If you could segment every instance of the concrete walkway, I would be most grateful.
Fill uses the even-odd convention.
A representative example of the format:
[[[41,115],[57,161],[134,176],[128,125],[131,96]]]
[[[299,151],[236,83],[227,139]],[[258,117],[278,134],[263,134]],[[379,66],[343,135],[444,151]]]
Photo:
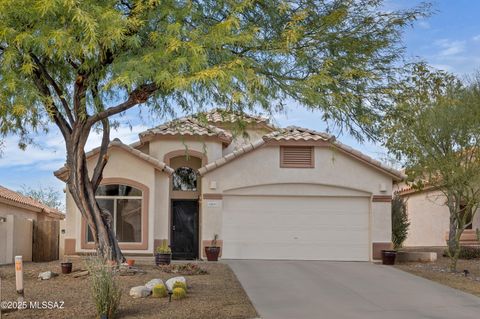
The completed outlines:
[[[281,261],[233,260],[227,261],[237,276],[261,317],[265,319],[306,319],[310,318],[321,319],[403,319],[407,318],[412,319],[423,318],[454,319],[480,318],[480,298],[407,273],[391,267],[362,262]]]

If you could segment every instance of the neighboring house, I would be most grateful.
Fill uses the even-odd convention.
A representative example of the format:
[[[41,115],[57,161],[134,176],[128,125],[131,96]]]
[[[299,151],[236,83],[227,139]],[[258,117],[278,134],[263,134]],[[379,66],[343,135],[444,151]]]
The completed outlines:
[[[405,199],[406,203],[406,208],[410,225],[407,238],[403,245],[407,247],[419,247],[446,246],[448,237],[449,223],[449,210],[446,204],[446,197],[442,192],[432,187],[426,187],[421,190],[415,189],[402,182],[394,186],[395,193]],[[461,237],[461,245],[477,245],[478,242],[475,229],[480,228],[480,211],[474,215],[471,225],[464,232]]]
[[[49,207],[29,197],[20,194],[4,187],[0,186],[0,264],[12,263],[16,255],[22,255],[24,261],[30,261],[32,258],[32,221],[62,220],[65,215],[59,211]]]
[[[277,259],[366,261],[379,257],[379,251],[391,246],[391,211],[392,183],[404,177],[402,173],[392,169],[335,140],[331,135],[297,127],[275,128],[264,118],[249,116],[245,117],[247,137],[232,137],[231,129],[238,116],[215,110],[205,114],[209,124],[201,124],[198,116],[179,119],[151,129],[139,134],[139,141],[127,146],[117,139],[111,142],[108,153],[109,159],[104,171],[104,178],[97,192],[99,205],[113,214],[115,231],[125,254],[151,254],[162,239],[169,239],[175,259],[204,258],[203,249],[218,233],[224,259]],[[94,247],[93,239],[87,228],[86,223],[67,191],[67,221],[65,239],[65,255],[91,252]],[[96,163],[99,150],[95,149],[86,154],[90,172]],[[64,166],[54,174],[65,181],[69,173]]]

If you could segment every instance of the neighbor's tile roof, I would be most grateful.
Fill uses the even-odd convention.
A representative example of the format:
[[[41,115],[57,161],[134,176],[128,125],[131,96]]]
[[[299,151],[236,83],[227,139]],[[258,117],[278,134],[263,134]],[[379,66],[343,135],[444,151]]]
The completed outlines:
[[[43,204],[40,202],[32,198],[6,188],[0,185],[0,199],[3,199],[4,201],[11,202],[27,206],[35,210],[41,210],[41,212],[58,218],[62,219],[66,216],[62,212],[56,209]]]
[[[232,139],[232,135],[228,132],[224,130],[208,124],[199,121],[191,117],[183,118],[172,121],[140,133],[140,138],[143,138],[147,136],[161,135],[172,136],[180,135],[185,136],[200,136],[217,137],[221,140],[226,143],[230,143]]]
[[[393,176],[398,180],[402,180],[406,177],[405,174],[382,163],[366,155],[361,152],[350,147],[336,140],[335,136],[329,134],[295,126],[291,126],[284,129],[279,129],[262,137],[262,139],[252,143],[250,143],[219,159],[206,165],[199,169],[200,174],[202,175],[223,165],[242,155],[252,151],[266,144],[270,141],[309,141],[313,142],[322,141],[328,142],[333,146],[349,155],[358,159]]]

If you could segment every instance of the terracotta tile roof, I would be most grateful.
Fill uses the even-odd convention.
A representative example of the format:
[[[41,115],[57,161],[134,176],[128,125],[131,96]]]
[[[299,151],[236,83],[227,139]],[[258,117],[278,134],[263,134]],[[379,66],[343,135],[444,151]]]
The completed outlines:
[[[171,121],[156,127],[148,130],[139,134],[141,139],[142,139],[148,136],[161,135],[168,135],[173,136],[177,135],[188,136],[200,136],[217,137],[225,143],[230,143],[232,139],[232,135],[228,132],[222,129],[216,127],[207,123],[203,123],[191,117],[183,118]]]
[[[234,123],[240,120],[249,123],[256,123],[269,125],[269,121],[267,118],[259,116],[254,116],[244,113],[237,112],[233,111],[229,111],[225,109],[216,108],[208,112],[202,113],[198,113],[200,114],[196,116],[205,116],[208,122],[213,123],[226,123],[224,122]]]
[[[30,208],[35,211],[41,210],[39,211],[52,217],[60,219],[64,219],[65,215],[60,211],[54,208],[52,208],[32,198],[6,188],[0,185],[0,198],[3,202],[7,202],[19,204]]]
[[[137,142],[130,145],[124,144],[120,139],[116,138],[109,144],[109,148],[118,148],[123,150],[147,162],[152,165],[155,169],[166,172],[167,174],[171,174],[175,171],[163,162],[139,150],[134,148],[139,146],[140,144]],[[63,181],[66,181],[68,177],[68,170],[66,166],[65,166],[54,172],[55,176]],[[94,156],[100,152],[100,146],[86,153],[87,159]]]
[[[334,141],[335,137],[332,135],[323,132],[319,132],[312,130],[295,126],[290,126],[284,129],[280,129],[265,136],[264,139],[268,140],[287,141]]]
[[[284,129],[280,129],[264,136],[259,140],[253,143],[248,144],[233,152],[199,169],[199,173],[202,175],[219,167],[246,153],[250,152],[262,146],[271,141],[309,141],[314,142],[321,141],[328,142],[333,146],[347,154],[356,158],[392,176],[397,180],[402,180],[407,177],[405,174],[382,163],[336,140],[334,136],[329,134],[299,127],[291,126]]]

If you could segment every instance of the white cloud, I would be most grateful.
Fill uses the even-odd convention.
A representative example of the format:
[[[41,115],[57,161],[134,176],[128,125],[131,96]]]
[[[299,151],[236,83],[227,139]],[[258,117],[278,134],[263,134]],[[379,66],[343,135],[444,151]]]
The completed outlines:
[[[445,39],[441,39],[434,42],[435,45],[440,48],[440,50],[437,55],[440,56],[450,56],[459,54],[464,52],[465,50],[465,41],[461,41]]]
[[[14,167],[18,170],[26,170],[53,171],[61,167],[65,161],[65,149],[63,137],[58,132],[54,127],[49,134],[36,136],[34,140],[37,145],[28,145],[25,151],[18,148],[18,138],[14,136],[10,136],[5,139],[5,147],[3,155],[0,159],[0,168]],[[138,134],[148,128],[143,125],[136,125],[131,128],[127,126],[123,126],[111,131],[111,139],[118,138],[123,142],[128,144],[138,140]],[[101,133],[92,132],[87,142],[85,149],[88,151],[101,145]]]
[[[480,42],[480,34],[475,36],[474,37],[473,35],[472,40],[476,42]]]

